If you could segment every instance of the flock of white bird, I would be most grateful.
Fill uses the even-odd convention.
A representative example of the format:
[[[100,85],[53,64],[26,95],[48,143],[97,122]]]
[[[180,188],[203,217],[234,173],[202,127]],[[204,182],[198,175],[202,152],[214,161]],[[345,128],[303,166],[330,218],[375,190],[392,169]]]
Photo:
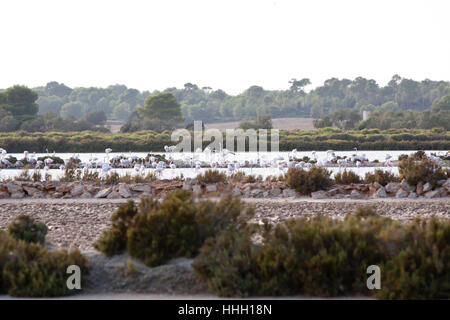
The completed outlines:
[[[35,153],[31,154],[25,150],[23,161],[17,160],[13,165],[7,158],[8,154],[6,150],[0,148],[0,166],[8,168],[12,167],[19,168],[24,167],[25,163],[32,166],[37,169],[43,169],[47,171],[51,168],[57,167],[64,171],[69,162],[75,163],[80,168],[87,170],[94,168],[101,169],[104,174],[108,174],[113,168],[133,168],[135,172],[143,174],[146,168],[153,168],[160,175],[164,169],[174,169],[178,167],[185,168],[194,168],[197,170],[207,167],[214,168],[226,168],[228,173],[231,174],[241,168],[276,168],[283,170],[294,167],[299,168],[310,168],[314,166],[326,167],[332,164],[336,164],[340,167],[355,166],[359,167],[364,165],[369,161],[365,154],[358,154],[357,148],[354,148],[354,153],[349,157],[340,157],[332,150],[327,150],[324,157],[319,157],[315,151],[311,151],[310,161],[306,161],[300,160],[297,149],[293,149],[287,156],[278,155],[270,158],[270,153],[257,154],[256,159],[236,161],[234,157],[235,153],[225,148],[218,150],[207,147],[204,150],[198,149],[193,153],[186,153],[183,159],[174,160],[173,154],[176,150],[176,146],[164,146],[166,153],[164,158],[149,154],[146,160],[130,153],[128,156],[123,154],[119,156],[117,155],[110,158],[110,154],[113,150],[110,148],[105,149],[105,155],[102,160],[92,155],[87,161],[81,162],[79,154],[75,154],[64,160],[64,164],[53,165],[55,153],[51,154],[47,152],[47,156],[40,160],[37,157]],[[384,165],[388,167],[392,167],[392,156],[386,153]],[[448,156],[448,151],[446,155],[443,154],[436,156],[431,155],[427,157],[437,162],[442,162],[442,156]],[[199,158],[202,153],[203,155],[202,159]]]

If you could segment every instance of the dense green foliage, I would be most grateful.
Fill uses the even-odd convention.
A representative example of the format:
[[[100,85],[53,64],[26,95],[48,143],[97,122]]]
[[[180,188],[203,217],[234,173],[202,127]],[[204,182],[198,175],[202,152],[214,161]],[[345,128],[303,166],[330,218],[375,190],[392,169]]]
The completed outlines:
[[[405,180],[411,185],[416,186],[419,182],[426,183],[430,183],[432,186],[434,188],[439,180],[445,180],[450,177],[450,170],[444,168],[440,165],[434,161],[425,157],[421,159],[417,159],[414,155],[400,161],[399,166],[399,170],[400,178]]]
[[[417,81],[396,76],[385,86],[380,86],[374,80],[360,77],[353,80],[332,78],[307,93],[305,89],[310,83],[309,79],[291,79],[288,90],[266,90],[259,86],[252,86],[240,94],[233,96],[219,89],[213,91],[209,86],[200,87],[191,83],[186,83],[183,88],[168,88],[162,92],[172,93],[181,106],[182,115],[189,123],[196,119],[207,122],[251,120],[262,114],[269,115],[273,118],[284,117],[311,117],[315,118],[341,110],[352,110],[360,115],[365,110],[413,110],[422,111],[428,109],[441,98],[450,94],[450,82],[429,80]],[[92,112],[103,111],[108,119],[116,119],[125,121],[143,105],[147,97],[161,92],[140,91],[121,85],[115,85],[104,88],[70,88],[61,83],[49,82],[46,86],[34,88],[38,95],[39,114],[54,111],[57,116],[72,116],[79,119]],[[0,98],[0,105],[5,101],[5,93]]]
[[[137,107],[137,112],[134,112],[130,117],[127,123],[121,127],[121,132],[132,132],[142,130],[154,130],[160,132],[164,130],[172,130],[178,127],[184,120],[181,114],[181,107],[174,95],[168,92],[162,92],[150,96],[146,99],[143,107]]]
[[[237,228],[241,223],[242,216],[246,216],[245,221],[252,213],[252,209],[244,209],[241,201],[228,195],[223,196],[220,201],[216,203],[212,201],[195,201],[191,193],[187,191],[178,190],[171,193],[161,202],[150,197],[142,197],[138,208],[135,207],[134,202],[130,201],[119,209],[112,217],[112,227],[104,233],[100,240],[95,244],[96,248],[109,256],[120,253],[126,250],[130,255],[139,259],[149,266],[157,266],[172,258],[184,256],[189,257],[194,257],[206,239],[231,225]]]
[[[79,266],[83,275],[87,274],[88,270],[88,264],[86,258],[77,250],[69,252],[63,249],[51,251],[38,243],[33,243],[35,239],[40,241],[41,234],[29,237],[35,230],[29,229],[30,225],[26,226],[19,226],[19,230],[16,222],[15,225],[10,226],[8,233],[0,230],[0,294],[8,294],[12,296],[29,297],[49,297],[76,294],[78,290],[69,290],[66,283],[67,279],[69,275],[66,273],[68,266],[73,265]],[[22,240],[16,239],[18,235],[32,242],[27,242]],[[83,276],[81,279],[83,285]],[[21,219],[21,223],[25,220]],[[20,235],[21,231],[25,231]]]
[[[103,117],[97,113],[88,113],[81,121],[76,121],[76,115],[71,112],[61,112],[61,117],[53,110],[48,111],[43,115],[38,116],[39,105],[36,102],[38,96],[36,92],[24,86],[14,86],[0,93],[0,132],[6,132],[15,131],[20,129],[30,132],[63,131],[102,130],[93,125],[102,122],[105,117],[103,113]]]
[[[365,174],[364,182],[367,183],[372,183],[376,182],[382,185],[382,186],[386,186],[389,182],[397,182],[399,181],[399,177],[398,177],[392,173],[392,172],[380,169],[377,169],[373,172],[369,172]]]
[[[23,240],[26,242],[30,242],[43,244],[44,243],[48,228],[44,223],[36,222],[34,219],[27,215],[19,215],[8,227],[8,233],[16,239]]]
[[[280,151],[290,151],[294,149],[301,151],[316,151],[333,149],[337,151],[352,150],[355,146],[360,150],[450,150],[450,133],[439,129],[427,130],[389,130],[367,129],[359,131],[344,131],[333,128],[325,128],[315,131],[302,131],[298,130],[280,131],[280,142],[279,147]],[[20,131],[9,133],[0,133],[0,146],[10,152],[20,153],[26,150],[33,152],[45,152],[46,149],[58,152],[103,152],[107,146],[118,152],[127,152],[131,150],[137,152],[164,152],[164,146],[174,144],[170,139],[171,135],[169,131],[158,133],[151,131],[143,131],[131,133],[108,134],[88,131],[84,132],[63,132],[29,133]],[[207,146],[211,141],[204,141],[203,147]],[[232,149],[227,146],[225,138],[222,146]]]
[[[308,170],[301,168],[297,168],[289,168],[286,174],[285,179],[286,183],[292,188],[304,195],[308,195],[312,192],[320,190],[326,190],[332,183],[330,176],[331,172],[324,168],[318,167],[313,167]]]
[[[265,225],[261,233],[263,237],[262,242],[255,243],[252,239],[254,234],[247,229],[227,230],[214,237],[207,240],[193,264],[194,269],[207,284],[212,292],[221,296],[245,296],[308,295],[317,296],[358,295],[374,295],[378,298],[387,299],[419,299],[442,298],[446,299],[450,297],[450,223],[445,221],[416,221],[403,224],[388,218],[384,218],[367,209],[360,209],[354,214],[349,214],[343,221],[321,216],[310,218],[292,219],[275,226]],[[366,268],[371,265],[378,265],[381,269],[381,290],[368,290],[366,286]]]
[[[334,181],[338,184],[346,184],[357,183],[361,183],[362,181],[359,175],[354,172],[350,170],[345,170],[345,169],[341,172],[336,173],[334,177]]]

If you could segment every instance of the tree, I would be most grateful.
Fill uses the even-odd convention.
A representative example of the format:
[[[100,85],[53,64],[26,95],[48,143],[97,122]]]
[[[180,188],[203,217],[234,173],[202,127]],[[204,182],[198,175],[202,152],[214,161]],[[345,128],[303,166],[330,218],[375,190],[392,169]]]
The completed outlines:
[[[92,124],[97,125],[104,123],[107,119],[105,114],[103,110],[95,110],[85,115],[82,119]]]
[[[39,110],[39,107],[36,101],[38,98],[38,94],[25,86],[16,85],[5,90],[0,99],[0,108],[1,108],[11,113],[14,118],[19,121],[23,121],[35,118]]]
[[[161,127],[171,127],[175,124],[183,121],[184,120],[181,113],[181,105],[177,101],[175,97],[172,93],[166,92],[162,92],[148,97],[145,102],[143,107],[138,107],[137,109],[140,116],[144,118],[152,119],[156,119],[160,120]]]
[[[61,109],[61,115],[64,119],[71,116],[76,118],[77,119],[81,118],[82,116],[83,105],[82,103],[77,101],[78,102],[70,102],[63,105]]]

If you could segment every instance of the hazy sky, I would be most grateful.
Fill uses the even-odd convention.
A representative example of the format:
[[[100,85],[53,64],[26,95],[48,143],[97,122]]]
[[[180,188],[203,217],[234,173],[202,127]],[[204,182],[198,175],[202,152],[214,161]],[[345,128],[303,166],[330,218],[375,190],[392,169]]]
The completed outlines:
[[[375,79],[383,85],[395,74],[414,79],[450,80],[450,0],[372,0],[310,0],[306,1],[272,0],[160,0],[156,1],[142,0],[2,0],[0,24],[0,89],[21,83],[32,87],[52,81],[62,82],[70,86],[105,86],[118,83],[142,90],[164,89],[170,86],[182,87],[186,82],[223,89],[230,93],[238,93],[252,85],[260,85],[267,89],[287,89],[289,79],[308,77],[316,87],[329,77],[348,78],[362,76]]]

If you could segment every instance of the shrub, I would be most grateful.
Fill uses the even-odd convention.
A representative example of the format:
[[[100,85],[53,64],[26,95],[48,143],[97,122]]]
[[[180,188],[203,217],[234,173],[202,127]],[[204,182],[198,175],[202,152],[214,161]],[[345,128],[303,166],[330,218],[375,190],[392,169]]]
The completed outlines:
[[[227,177],[225,173],[218,171],[219,170],[208,169],[202,174],[198,174],[196,178],[198,182],[199,181],[206,183],[212,183],[225,182]]]
[[[229,230],[207,240],[193,264],[194,269],[207,284],[211,291],[221,296],[278,295],[299,295],[330,296],[354,294],[363,295],[375,294],[376,297],[385,299],[446,298],[450,297],[450,274],[448,266],[450,259],[450,222],[433,220],[403,223],[379,216],[370,208],[359,208],[355,214],[349,214],[343,221],[321,216],[310,219],[304,218],[290,220],[272,227],[266,224],[259,232],[263,237],[263,241],[255,244],[253,232],[247,230]],[[367,267],[374,264],[380,266],[383,275],[382,290],[369,291],[366,286]]]
[[[241,220],[241,216],[249,216],[254,212],[249,208],[244,208],[241,201],[229,195],[224,195],[219,202],[207,201],[195,201],[191,192],[178,190],[168,194],[161,203],[149,197],[142,197],[138,210],[132,201],[128,202],[126,206],[122,206],[112,217],[112,226],[110,230],[106,231],[96,244],[96,248],[109,256],[123,252],[125,248],[130,255],[139,259],[149,266],[159,265],[172,258],[181,256],[194,257],[206,239],[231,225],[237,227],[248,220]]]
[[[398,182],[399,180],[397,176],[390,172],[385,170],[379,169],[377,169],[373,172],[367,172],[365,175],[364,182],[367,183],[372,183],[377,182],[383,186],[385,186],[390,182]]]
[[[350,171],[345,170],[342,172],[338,172],[334,177],[335,182],[338,184],[346,184],[357,183],[361,183],[362,181],[359,175],[354,172],[350,170]]]
[[[448,169],[444,169],[438,164],[432,160],[424,158],[420,160],[416,160],[414,157],[410,157],[399,162],[399,170],[400,178],[406,180],[409,184],[414,186],[421,182],[426,183],[430,183],[434,189],[438,181],[446,179],[450,177]]]
[[[41,243],[41,244],[45,242],[45,237],[47,233],[47,226],[43,223],[36,222],[34,219],[27,215],[19,215],[8,227],[8,233],[16,239],[24,240],[26,242]]]
[[[311,169],[307,170],[300,168],[289,168],[289,169],[286,175],[286,182],[290,187],[303,194],[309,194],[316,191],[321,190],[326,190],[332,183],[330,176],[331,172],[324,168],[316,167],[312,167]]]
[[[48,297],[74,294],[78,290],[68,290],[66,283],[68,276],[66,272],[68,266],[73,265],[79,266],[83,275],[87,274],[88,270],[88,266],[86,258],[82,256],[78,250],[68,252],[64,250],[51,251],[37,243],[28,243],[24,241],[15,239],[5,232],[0,232],[0,293],[7,293],[12,296],[33,297]],[[84,277],[80,278],[83,282]]]

